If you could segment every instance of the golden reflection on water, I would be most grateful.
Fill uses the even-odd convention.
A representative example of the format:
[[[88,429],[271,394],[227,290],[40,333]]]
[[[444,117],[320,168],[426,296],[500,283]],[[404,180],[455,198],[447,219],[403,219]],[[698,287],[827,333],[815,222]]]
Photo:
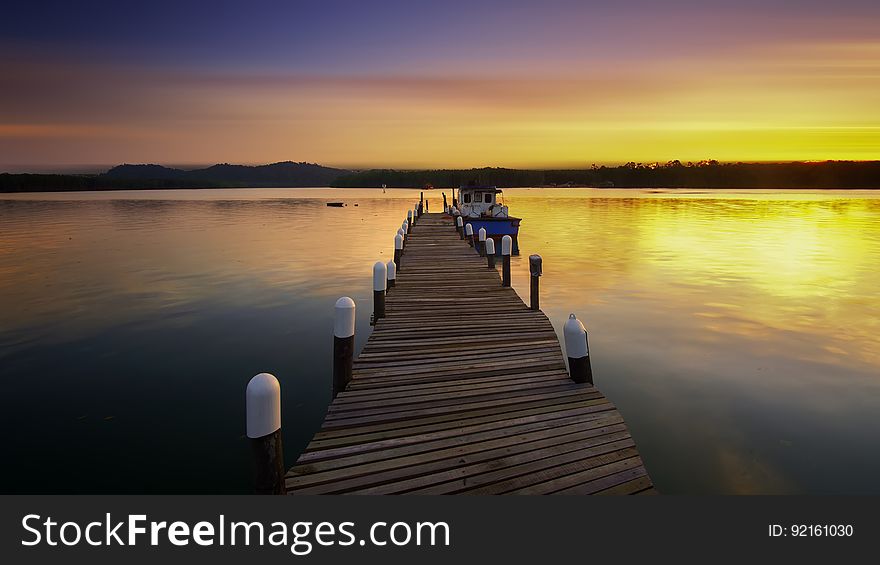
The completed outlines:
[[[818,454],[855,440],[852,450],[863,449],[853,437],[866,438],[859,426],[876,426],[868,414],[880,408],[880,302],[875,297],[880,281],[880,199],[874,194],[854,191],[783,193],[722,191],[693,194],[688,191],[527,191],[509,193],[510,208],[524,218],[520,240],[523,255],[516,261],[514,284],[522,296],[528,295],[525,257],[534,251],[543,255],[542,306],[558,329],[570,310],[579,314],[590,331],[597,383],[624,412],[654,477],[671,492],[835,492]],[[669,462],[673,454],[690,459],[716,482],[711,484]],[[871,432],[868,440],[880,442],[880,432]],[[845,439],[834,437],[836,432],[853,436]],[[880,470],[876,457],[868,466]],[[809,473],[793,465],[811,466]]]

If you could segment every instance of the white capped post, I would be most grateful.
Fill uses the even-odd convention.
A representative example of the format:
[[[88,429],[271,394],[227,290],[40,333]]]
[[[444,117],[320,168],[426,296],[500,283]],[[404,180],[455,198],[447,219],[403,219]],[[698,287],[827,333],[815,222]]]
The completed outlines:
[[[400,270],[404,243],[404,237],[398,233],[394,239],[394,254],[393,263],[396,264],[396,268]]]
[[[374,307],[373,312],[373,323],[385,317],[385,294],[387,286],[387,268],[384,262],[378,260],[373,267],[373,291],[374,298],[373,303]]]
[[[248,383],[246,389],[246,433],[251,442],[255,474],[255,493],[260,494],[285,494],[284,476],[285,472],[282,445],[281,420],[281,396],[280,385],[276,377],[268,373],[258,373]]]
[[[456,230],[459,234],[461,239],[464,239],[465,236],[463,226],[463,220],[460,214],[456,214],[455,216],[456,220]]]
[[[387,275],[387,285],[386,292],[388,292],[391,288],[395,286],[396,282],[396,265],[392,259],[386,263]]]
[[[481,256],[485,256],[485,246],[487,237],[487,233],[485,227],[481,227],[478,232],[478,250]]]
[[[412,223],[411,220],[404,220],[401,227],[404,230],[405,234],[409,234],[411,231],[411,227]]]
[[[586,383],[593,384],[593,379],[590,359],[589,356],[588,337],[586,329],[573,313],[566,322],[563,329],[566,354],[568,359],[570,376],[573,381],[580,383]]]
[[[510,235],[504,235],[502,239],[502,250],[501,248],[502,256],[502,286],[509,287],[511,286],[511,281],[510,266],[512,246],[512,239]]]
[[[495,246],[494,239],[488,238],[485,243],[487,260],[487,264],[489,269],[495,269]]]
[[[474,237],[473,228],[471,223],[467,223],[465,226],[465,233],[467,241],[469,246],[474,247]]]
[[[354,300],[349,297],[340,297],[335,304],[334,313],[334,355],[332,389],[332,398],[336,397],[338,393],[344,391],[351,379],[353,366],[354,339],[356,320],[356,308]]]

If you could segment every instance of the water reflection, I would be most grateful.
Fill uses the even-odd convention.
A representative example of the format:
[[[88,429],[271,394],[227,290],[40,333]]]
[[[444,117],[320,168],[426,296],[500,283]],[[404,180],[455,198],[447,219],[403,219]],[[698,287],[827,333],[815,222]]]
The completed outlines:
[[[880,457],[864,453],[880,439],[873,415],[880,406],[880,307],[873,296],[880,280],[880,201],[873,195],[855,192],[763,194],[751,193],[663,194],[593,191],[583,194],[525,191],[510,196],[511,206],[527,218],[520,240],[524,254],[535,251],[544,254],[543,307],[559,327],[568,311],[577,311],[590,327],[597,382],[624,412],[657,483],[667,492],[877,492],[869,477],[880,470]],[[527,292],[526,265],[515,266],[514,284],[521,293]]]
[[[418,191],[246,189],[29,195],[0,198],[0,370],[6,391],[0,402],[4,420],[37,427],[52,443],[37,450],[26,438],[8,437],[5,448],[19,464],[3,466],[3,483],[29,491],[105,491],[214,492],[247,490],[249,456],[242,436],[242,390],[249,376],[266,369],[283,380],[286,453],[292,459],[318,425],[329,395],[331,305],[339,295],[351,295],[358,304],[358,347],[366,340],[370,307],[370,265],[389,256],[396,229]],[[543,190],[506,190],[510,209],[524,218],[520,242],[523,255],[514,259],[514,287],[527,296],[527,254],[543,254],[542,306],[558,328],[571,310],[588,323],[596,382],[624,413],[656,483],[665,492],[877,492],[879,427],[874,416],[880,408],[880,308],[874,296],[880,280],[880,198],[861,192],[802,192]],[[348,208],[326,208],[327,200],[346,200]],[[55,481],[57,465],[64,464],[67,480]],[[192,453],[193,429],[203,450]],[[432,191],[432,209],[440,208],[440,194]]]

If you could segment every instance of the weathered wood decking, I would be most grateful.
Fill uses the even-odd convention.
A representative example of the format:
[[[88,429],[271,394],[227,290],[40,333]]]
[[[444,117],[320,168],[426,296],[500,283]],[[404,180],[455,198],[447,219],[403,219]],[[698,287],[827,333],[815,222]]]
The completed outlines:
[[[387,294],[387,317],[379,321],[355,363],[352,383],[331,404],[322,427],[286,477],[286,486],[290,494],[343,493],[376,494],[646,494],[655,492],[625,423],[615,407],[593,386],[570,381],[557,337],[545,314],[529,310],[513,289],[501,287],[499,273],[486,267],[486,261],[456,235],[450,221],[439,214],[424,214],[409,236],[396,284]]]

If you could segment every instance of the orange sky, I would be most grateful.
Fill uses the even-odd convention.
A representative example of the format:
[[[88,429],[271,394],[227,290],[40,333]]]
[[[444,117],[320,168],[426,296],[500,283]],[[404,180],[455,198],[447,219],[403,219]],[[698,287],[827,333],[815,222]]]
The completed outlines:
[[[685,42],[672,35],[614,47],[613,35],[592,41],[585,36],[551,48],[524,40],[504,53],[453,51],[421,60],[397,61],[392,54],[360,64],[341,65],[342,54],[331,53],[314,65],[248,63],[216,64],[208,59],[176,65],[168,54],[131,63],[118,57],[51,57],[44,50],[29,57],[0,59],[0,101],[0,165],[143,162],[182,163],[305,161],[352,167],[588,166],[593,163],[714,159],[725,161],[880,159],[880,39],[870,37],[871,20],[807,18],[785,33],[755,32],[740,42],[736,37]]]

